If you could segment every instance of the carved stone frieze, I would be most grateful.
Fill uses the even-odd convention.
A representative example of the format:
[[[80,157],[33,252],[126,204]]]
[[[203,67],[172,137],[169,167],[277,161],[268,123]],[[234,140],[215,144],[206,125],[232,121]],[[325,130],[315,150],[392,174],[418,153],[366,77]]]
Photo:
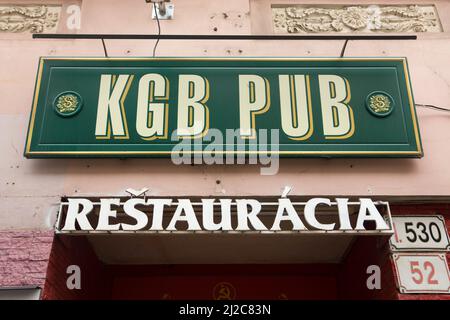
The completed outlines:
[[[275,33],[394,33],[443,32],[436,9],[433,5],[366,5],[342,6],[320,5],[297,5],[295,6],[289,5],[283,6],[273,6],[272,10],[273,24]]]
[[[0,5],[0,33],[21,33],[25,32],[34,33],[51,33],[56,32],[58,22],[61,12],[61,6],[51,5]]]

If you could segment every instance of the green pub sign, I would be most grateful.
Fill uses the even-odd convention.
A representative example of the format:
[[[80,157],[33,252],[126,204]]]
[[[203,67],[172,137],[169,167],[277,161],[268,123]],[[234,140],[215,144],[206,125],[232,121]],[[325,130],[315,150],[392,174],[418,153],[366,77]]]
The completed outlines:
[[[168,157],[175,148],[186,141],[195,146],[190,153],[205,153],[212,145],[215,153],[248,154],[262,152],[275,152],[282,156],[302,157],[313,156],[336,157],[421,157],[423,153],[406,59],[402,58],[119,58],[61,58],[47,57],[40,60],[24,156],[31,158],[49,157]],[[233,142],[217,138],[217,131],[224,136],[232,132]],[[260,138],[265,131],[266,139]]]

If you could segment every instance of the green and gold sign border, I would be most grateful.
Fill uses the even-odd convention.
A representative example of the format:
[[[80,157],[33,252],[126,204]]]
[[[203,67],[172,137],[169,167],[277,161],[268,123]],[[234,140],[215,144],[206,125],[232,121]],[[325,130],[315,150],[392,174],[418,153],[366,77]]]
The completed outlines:
[[[290,156],[300,155],[319,156],[335,155],[338,156],[356,156],[363,155],[384,157],[382,156],[398,156],[419,157],[423,157],[423,150],[420,137],[419,128],[411,86],[410,78],[407,61],[405,57],[372,58],[368,57],[342,58],[328,58],[324,57],[306,58],[276,58],[270,57],[250,58],[238,58],[178,57],[159,57],[155,58],[137,57],[130,58],[114,57],[40,57],[39,63],[31,114],[24,153],[25,157],[30,157],[34,156],[39,157],[64,156],[92,156],[107,157],[124,155],[127,156],[143,156],[147,155],[158,156],[166,156],[171,154],[171,151],[31,151],[32,138],[35,125],[36,113],[41,85],[44,63],[45,61],[60,60],[95,61],[205,61],[282,61],[286,62],[325,61],[333,62],[344,61],[393,61],[402,62],[405,76],[406,86],[411,115],[415,141],[417,148],[415,151],[262,151],[265,154],[269,153]],[[216,154],[243,154],[247,155],[252,154],[260,154],[261,151],[240,151],[216,150]],[[194,155],[203,153],[203,151],[197,151],[186,151],[186,153]]]

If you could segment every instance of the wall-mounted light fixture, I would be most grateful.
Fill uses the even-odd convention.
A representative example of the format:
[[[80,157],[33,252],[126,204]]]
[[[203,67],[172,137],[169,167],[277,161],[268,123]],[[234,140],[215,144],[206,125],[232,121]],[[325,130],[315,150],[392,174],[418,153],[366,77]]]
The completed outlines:
[[[170,0],[145,0],[147,4],[148,3],[152,3],[152,19],[166,20],[173,19],[174,11],[174,4],[171,3]],[[155,11],[153,6],[155,5],[156,9]]]

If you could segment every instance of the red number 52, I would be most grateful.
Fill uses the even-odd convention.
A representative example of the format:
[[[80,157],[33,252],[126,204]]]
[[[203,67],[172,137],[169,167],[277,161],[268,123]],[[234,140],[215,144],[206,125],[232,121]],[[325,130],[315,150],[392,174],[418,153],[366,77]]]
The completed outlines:
[[[410,268],[412,276],[412,280],[417,284],[422,284],[424,279],[424,276],[419,264],[419,261],[411,261],[410,264]],[[423,266],[423,271],[428,272],[427,283],[430,284],[434,285],[438,284],[438,280],[434,279],[435,271],[434,265],[429,261],[424,261]]]

